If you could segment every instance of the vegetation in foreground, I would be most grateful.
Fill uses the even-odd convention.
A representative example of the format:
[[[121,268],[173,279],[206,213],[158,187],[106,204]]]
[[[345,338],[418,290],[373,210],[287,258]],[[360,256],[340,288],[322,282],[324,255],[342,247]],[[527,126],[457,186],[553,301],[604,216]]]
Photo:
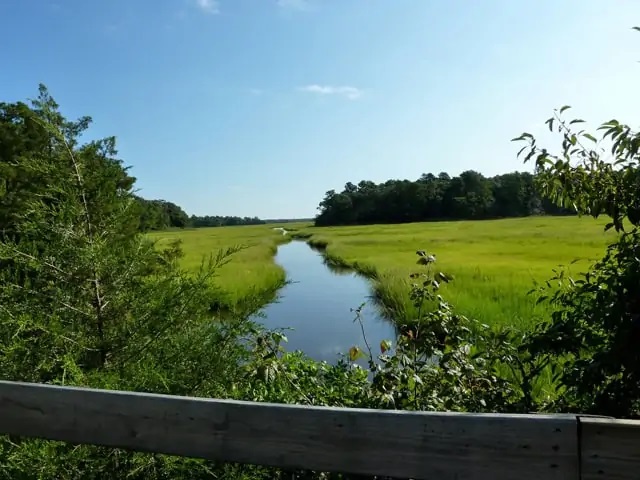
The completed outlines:
[[[616,231],[600,258],[584,274],[573,279],[560,272],[545,293],[550,314],[527,332],[504,327],[492,330],[455,311],[438,292],[452,277],[438,270],[431,251],[419,251],[409,295],[417,314],[396,339],[363,349],[353,346],[345,360],[335,365],[314,362],[300,353],[282,353],[282,334],[263,331],[244,318],[231,316],[212,323],[208,305],[218,294],[209,281],[232,251],[220,252],[194,272],[180,267],[181,250],[175,242],[161,250],[139,232],[132,180],[115,155],[115,138],[81,144],[79,139],[90,123],[87,117],[72,123],[63,117],[45,88],[31,104],[0,104],[0,373],[5,379],[249,400],[353,407],[492,412],[577,412],[624,417],[640,417],[640,358],[637,347],[640,330],[640,205],[637,193],[640,187],[640,134],[613,119],[602,126],[601,137],[613,141],[608,153],[596,148],[596,136],[573,127],[581,121],[564,121],[561,110],[546,123],[563,138],[559,155],[539,148],[531,134],[521,134],[526,160],[534,160],[541,193],[565,209],[569,204],[581,214],[611,218],[605,228]],[[2,438],[0,445],[0,476],[7,478],[341,478],[348,476],[258,468],[20,438]],[[548,367],[559,372],[553,395],[538,395],[533,386]],[[369,372],[351,363],[362,354],[369,358]]]

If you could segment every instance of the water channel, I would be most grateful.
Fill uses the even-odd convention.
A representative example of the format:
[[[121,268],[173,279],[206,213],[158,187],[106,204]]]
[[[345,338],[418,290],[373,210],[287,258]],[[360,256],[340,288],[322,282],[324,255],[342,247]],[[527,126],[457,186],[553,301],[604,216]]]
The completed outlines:
[[[395,328],[391,322],[382,315],[371,296],[371,286],[368,280],[353,271],[328,265],[321,252],[312,249],[303,241],[292,241],[279,247],[275,261],[284,268],[291,283],[281,289],[278,301],[265,307],[262,312],[264,317],[257,320],[270,329],[292,328],[284,332],[288,338],[288,343],[284,345],[287,350],[301,350],[313,359],[333,362],[337,360],[340,353],[347,353],[350,347],[356,345],[365,350],[360,324],[354,321],[355,313],[351,311],[366,302],[362,315],[368,342],[374,351],[374,355],[378,352],[380,342],[385,339],[395,340]]]

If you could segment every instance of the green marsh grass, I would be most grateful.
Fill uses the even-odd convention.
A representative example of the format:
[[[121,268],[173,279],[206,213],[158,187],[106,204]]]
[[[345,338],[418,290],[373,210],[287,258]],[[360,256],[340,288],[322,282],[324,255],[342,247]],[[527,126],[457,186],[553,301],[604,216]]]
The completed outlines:
[[[223,294],[224,307],[235,308],[245,301],[269,301],[285,280],[285,272],[272,261],[278,245],[294,238],[306,240],[310,245],[322,249],[332,263],[353,268],[372,279],[377,296],[399,321],[410,320],[414,313],[409,297],[410,283],[409,274],[424,268],[416,264],[416,250],[424,250],[437,256],[436,268],[454,276],[454,281],[443,288],[442,293],[458,312],[490,325],[509,325],[519,328],[527,327],[548,313],[544,304],[536,305],[535,297],[528,294],[536,282],[544,282],[553,275],[553,270],[563,264],[574,275],[586,270],[591,263],[603,255],[607,244],[614,238],[615,233],[602,231],[607,220],[572,217],[529,217],[514,219],[478,221],[436,222],[390,225],[375,225],[344,227],[312,227],[305,223],[282,225],[292,233],[285,236],[272,225],[222,227],[151,233],[163,245],[179,237],[183,242],[185,268],[197,269],[204,257],[227,247],[244,244],[247,248],[235,254],[229,263],[220,269],[216,282]],[[362,299],[354,299],[355,308]]]
[[[535,297],[528,294],[536,282],[544,282],[553,275],[553,269],[563,264],[573,276],[583,271],[594,261],[603,256],[607,244],[615,234],[602,231],[606,220],[572,217],[528,217],[515,219],[356,226],[352,227],[314,227],[300,230],[312,235],[308,241],[312,244],[325,249],[326,254],[333,262],[353,267],[373,279],[377,296],[401,321],[410,320],[414,313],[408,294],[410,287],[409,274],[424,268],[416,264],[416,250],[424,250],[437,256],[436,268],[454,276],[454,281],[443,288],[442,293],[458,312],[491,325],[511,325],[517,328],[527,327],[547,312],[544,304],[536,306]]]
[[[275,293],[285,282],[285,271],[273,262],[273,258],[279,244],[289,241],[290,237],[275,229],[278,225],[268,225],[219,227],[166,231],[149,233],[150,237],[158,242],[159,246],[167,245],[177,239],[182,240],[182,247],[185,255],[182,261],[183,267],[193,270],[198,269],[205,258],[229,247],[244,246],[245,248],[233,255],[228,263],[220,268],[214,281],[220,292],[220,306],[226,310],[247,309],[245,304],[250,304],[250,308],[262,305],[274,297]],[[299,225],[295,224],[290,226],[294,228]]]

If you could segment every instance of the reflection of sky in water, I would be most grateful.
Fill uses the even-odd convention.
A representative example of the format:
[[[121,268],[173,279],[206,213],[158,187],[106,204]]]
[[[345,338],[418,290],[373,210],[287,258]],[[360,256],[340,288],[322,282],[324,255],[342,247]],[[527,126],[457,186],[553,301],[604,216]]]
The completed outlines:
[[[379,345],[382,339],[395,340],[395,333],[393,325],[381,316],[370,297],[371,293],[369,282],[356,274],[342,269],[338,272],[326,265],[321,254],[310,249],[305,242],[295,241],[279,247],[276,262],[286,270],[288,279],[294,282],[281,289],[279,301],[267,306],[263,311],[264,317],[255,319],[271,329],[289,327],[294,329],[284,331],[289,341],[284,346],[289,350],[301,350],[316,360],[336,361],[341,353],[347,353],[350,347],[356,345],[364,351],[366,350],[359,322],[354,322],[355,313],[350,310],[358,308],[364,302],[368,302],[361,314],[367,338],[375,356],[379,353]]]

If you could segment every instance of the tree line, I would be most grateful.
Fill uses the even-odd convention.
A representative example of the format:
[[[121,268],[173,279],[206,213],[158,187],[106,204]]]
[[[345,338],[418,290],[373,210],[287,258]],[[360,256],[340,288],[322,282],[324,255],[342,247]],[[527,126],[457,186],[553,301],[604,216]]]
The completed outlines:
[[[364,224],[379,223],[399,223],[437,220],[503,218],[547,214],[554,215],[575,213],[572,209],[560,207],[537,192],[534,174],[526,172],[514,172],[487,178],[477,171],[467,170],[455,178],[444,172],[437,175],[426,173],[415,181],[405,180],[389,180],[379,184],[364,180],[355,185],[349,181],[341,192],[329,190],[318,206],[319,212],[314,222],[318,226]]]
[[[160,230],[172,228],[189,228],[212,227],[247,225],[257,225],[267,223],[257,217],[221,216],[199,216],[193,215],[189,216],[182,208],[174,203],[164,200],[149,200],[136,196],[135,199],[137,208],[139,211],[139,227],[141,231]]]
[[[215,227],[226,226],[249,225],[257,225],[264,224],[267,222],[257,217],[220,216],[190,216],[190,225],[194,227]]]

